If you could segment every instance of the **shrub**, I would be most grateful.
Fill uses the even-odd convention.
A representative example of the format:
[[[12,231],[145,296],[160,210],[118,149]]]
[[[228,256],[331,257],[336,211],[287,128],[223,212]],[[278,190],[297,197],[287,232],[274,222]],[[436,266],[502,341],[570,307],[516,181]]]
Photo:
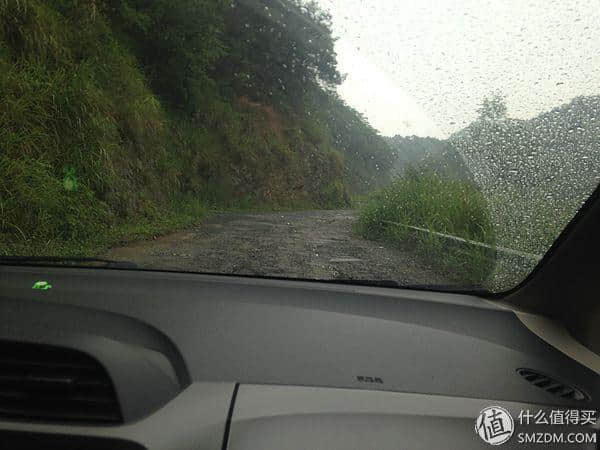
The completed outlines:
[[[434,265],[444,268],[448,276],[470,286],[481,285],[493,268],[495,255],[493,250],[452,240],[430,233],[416,230],[402,225],[407,225],[483,243],[493,246],[495,242],[493,227],[488,214],[485,199],[475,186],[467,182],[445,179],[433,173],[419,173],[411,171],[396,179],[389,188],[380,191],[371,197],[361,211],[356,230],[364,237],[368,239],[385,241],[405,250],[417,251]]]

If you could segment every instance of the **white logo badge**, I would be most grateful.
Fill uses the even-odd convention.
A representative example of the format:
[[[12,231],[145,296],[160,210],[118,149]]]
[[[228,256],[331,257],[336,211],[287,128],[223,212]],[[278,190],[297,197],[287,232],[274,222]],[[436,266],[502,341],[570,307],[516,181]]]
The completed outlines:
[[[490,406],[481,411],[475,422],[475,432],[487,443],[491,445],[500,445],[508,441],[513,434],[514,430],[514,422],[509,412],[504,408],[497,406]]]

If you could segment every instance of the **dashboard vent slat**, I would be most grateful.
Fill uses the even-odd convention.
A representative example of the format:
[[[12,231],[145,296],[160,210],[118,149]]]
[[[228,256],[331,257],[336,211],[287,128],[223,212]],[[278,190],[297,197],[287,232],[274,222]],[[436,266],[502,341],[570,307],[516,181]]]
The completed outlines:
[[[0,417],[5,419],[32,420],[51,422],[72,422],[115,424],[123,422],[116,394],[111,380],[105,368],[94,358],[76,350],[45,345],[0,341]]]
[[[590,400],[590,397],[586,393],[574,386],[555,380],[548,376],[540,373],[531,369],[519,368],[516,373],[535,386],[542,389],[551,394],[556,395],[564,399],[580,401],[585,400]]]

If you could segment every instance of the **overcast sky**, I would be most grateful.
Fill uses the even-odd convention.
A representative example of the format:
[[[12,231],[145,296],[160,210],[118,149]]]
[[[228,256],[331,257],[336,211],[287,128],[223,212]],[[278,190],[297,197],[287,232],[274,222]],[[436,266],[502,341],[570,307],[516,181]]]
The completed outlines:
[[[340,71],[348,77],[339,90],[347,102],[366,115],[372,125],[384,135],[414,135],[445,137],[469,124],[476,116],[476,110],[484,97],[498,90],[506,96],[509,117],[529,118],[568,101],[578,95],[600,94],[600,0],[573,1],[477,0],[318,0],[321,5],[333,15],[333,28]]]

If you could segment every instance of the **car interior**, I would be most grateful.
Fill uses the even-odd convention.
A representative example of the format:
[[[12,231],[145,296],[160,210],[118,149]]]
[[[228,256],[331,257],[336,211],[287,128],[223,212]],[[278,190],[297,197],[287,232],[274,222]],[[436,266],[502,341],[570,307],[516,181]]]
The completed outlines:
[[[500,446],[507,449],[600,449],[600,186],[600,28],[600,14],[590,2],[399,2],[395,0],[0,0],[0,450],[466,450]]]
[[[484,445],[473,432],[473,420],[482,408],[497,403],[512,412],[537,408],[599,409],[600,401],[600,305],[597,299],[600,205],[597,193],[591,197],[532,274],[520,286],[505,294],[459,293],[354,285],[326,282],[111,268],[60,267],[14,262],[0,266],[0,438],[3,448],[110,449],[383,449],[480,448]],[[50,283],[53,289],[31,289],[39,279]],[[510,448],[528,447],[513,441]],[[594,442],[576,448],[594,448]]]

